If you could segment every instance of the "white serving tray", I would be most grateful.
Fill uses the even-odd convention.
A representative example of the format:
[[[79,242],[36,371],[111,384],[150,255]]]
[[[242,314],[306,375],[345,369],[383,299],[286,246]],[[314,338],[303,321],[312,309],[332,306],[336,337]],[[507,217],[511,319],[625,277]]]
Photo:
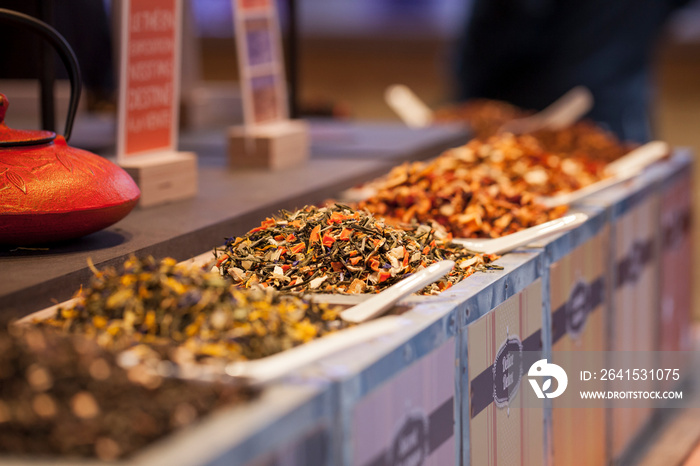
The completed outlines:
[[[198,377],[210,379],[216,376],[245,377],[253,383],[268,383],[288,375],[306,366],[317,362],[329,356],[369,342],[395,332],[409,324],[409,320],[398,316],[385,316],[372,321],[338,331],[283,352],[253,361],[238,362],[227,365],[225,373],[211,373],[211,368],[204,366],[195,371],[190,368],[184,368],[182,374],[194,374]],[[80,298],[74,298],[33,313],[17,321],[15,325],[29,325],[34,322],[47,319],[55,314],[59,308],[69,307],[75,304]],[[352,296],[328,295],[324,302],[343,305],[360,303],[373,295]],[[194,266],[206,265],[212,257],[211,251],[179,263],[189,263]]]

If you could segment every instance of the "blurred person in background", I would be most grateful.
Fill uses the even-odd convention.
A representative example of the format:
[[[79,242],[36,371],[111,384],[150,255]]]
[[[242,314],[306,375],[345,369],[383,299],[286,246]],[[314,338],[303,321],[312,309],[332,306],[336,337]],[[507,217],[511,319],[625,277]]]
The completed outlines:
[[[689,0],[474,0],[466,20],[465,33],[460,41],[457,63],[458,99],[463,100],[480,97],[506,101],[524,108],[541,110],[573,87],[583,85],[590,88],[596,104],[588,116],[625,140],[645,142],[651,138],[649,110],[652,93],[651,64],[654,46],[664,23],[672,11],[686,4]]]

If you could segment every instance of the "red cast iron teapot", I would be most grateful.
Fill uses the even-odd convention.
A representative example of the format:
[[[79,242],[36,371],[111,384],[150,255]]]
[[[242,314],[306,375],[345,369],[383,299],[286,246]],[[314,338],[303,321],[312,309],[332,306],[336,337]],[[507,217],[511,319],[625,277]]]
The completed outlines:
[[[7,127],[4,121],[9,104],[8,99],[0,93],[0,244],[19,246],[59,241],[83,236],[105,228],[126,216],[135,206],[141,194],[133,180],[122,168],[99,156],[67,145],[80,98],[81,80],[75,56],[66,41],[53,28],[29,16],[0,8],[0,20],[7,20],[28,26],[50,41],[58,52],[68,71],[71,83],[71,96],[64,137],[49,131],[17,130]]]

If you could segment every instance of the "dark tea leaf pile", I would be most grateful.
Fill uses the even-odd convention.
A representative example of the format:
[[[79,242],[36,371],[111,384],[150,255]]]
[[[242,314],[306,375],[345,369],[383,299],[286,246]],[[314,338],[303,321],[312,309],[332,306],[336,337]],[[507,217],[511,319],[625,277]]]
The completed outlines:
[[[246,402],[256,395],[254,389],[237,384],[198,383],[162,377],[144,371],[142,366],[136,365],[127,370],[118,366],[113,355],[86,338],[67,337],[45,329],[15,327],[10,331],[0,330],[0,454],[58,455],[88,457],[111,460],[125,456],[178,428],[191,424],[206,413],[223,406]]]

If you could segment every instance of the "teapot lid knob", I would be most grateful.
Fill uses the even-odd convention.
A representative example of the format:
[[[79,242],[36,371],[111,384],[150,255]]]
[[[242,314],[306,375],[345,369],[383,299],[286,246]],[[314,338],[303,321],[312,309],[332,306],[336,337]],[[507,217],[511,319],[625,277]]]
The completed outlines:
[[[5,116],[9,103],[5,95],[1,93],[0,94],[0,124],[4,123]]]

